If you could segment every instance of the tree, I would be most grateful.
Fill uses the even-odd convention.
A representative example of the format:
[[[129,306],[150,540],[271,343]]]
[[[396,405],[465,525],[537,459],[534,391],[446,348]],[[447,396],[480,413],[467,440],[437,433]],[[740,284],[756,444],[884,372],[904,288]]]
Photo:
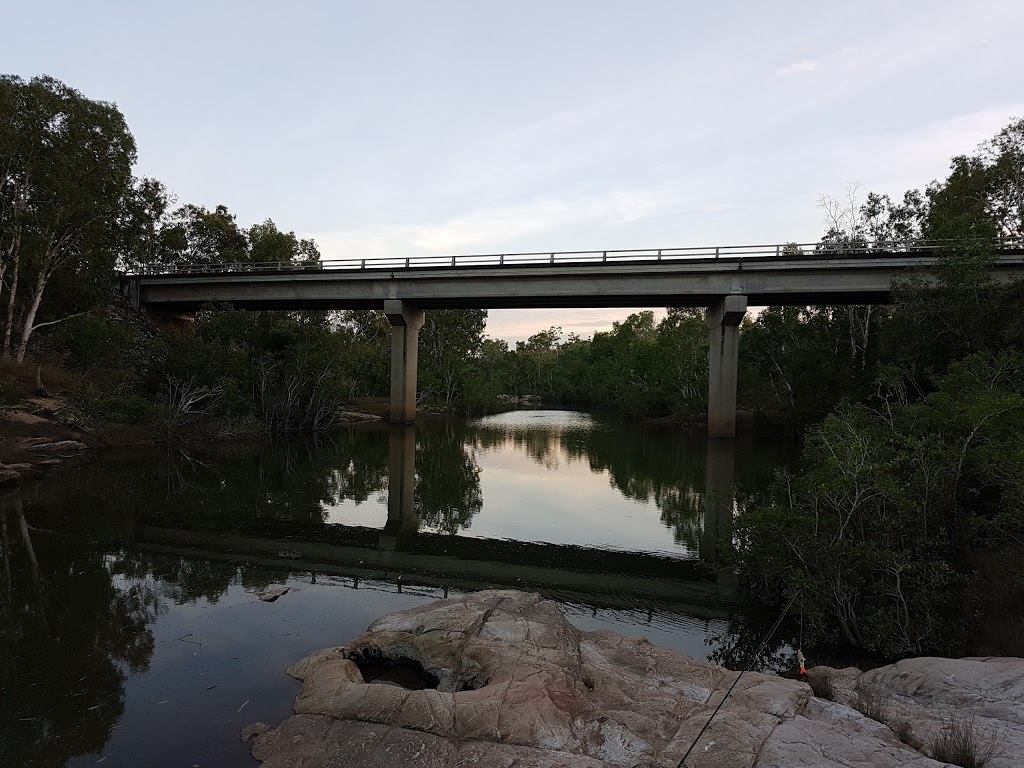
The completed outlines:
[[[929,238],[968,238],[1021,237],[1024,233],[1024,118],[1017,118],[990,140],[981,144],[973,156],[960,155],[952,158],[950,175],[943,183],[933,182],[927,190],[928,206],[924,229]]]
[[[1020,476],[1024,471],[1019,435],[1024,426],[1024,357],[1016,352],[975,355],[951,365],[948,373],[935,379],[935,391],[919,402],[910,402],[899,388],[883,389],[877,408],[844,405],[811,431],[800,475],[781,479],[776,501],[739,521],[739,560],[744,579],[760,599],[770,601],[803,590],[808,637],[860,646],[890,656],[961,653],[965,650],[968,607],[964,575],[952,566],[966,547],[976,545],[979,531],[1002,542],[1018,540],[1024,527],[1024,510],[1020,506]]]
[[[269,217],[261,224],[255,224],[247,230],[250,259],[255,263],[317,263],[320,258],[320,251],[312,239],[298,239],[294,232],[281,232]]]
[[[445,404],[451,404],[464,387],[471,363],[481,353],[487,310],[440,310],[428,313],[424,327],[420,335],[420,353],[422,389],[424,395],[433,394],[440,397]]]
[[[251,260],[248,240],[245,233],[238,227],[234,216],[225,205],[218,205],[211,211],[202,206],[187,203],[173,212],[169,220],[162,229],[162,238],[166,246],[167,263],[200,264],[247,262]]]
[[[14,76],[1,76],[0,81],[0,103],[13,112],[0,140],[3,200],[0,240],[5,245],[3,270],[13,272],[8,289],[8,315],[4,351],[10,355],[17,305],[21,303],[20,331],[15,351],[18,361],[23,360],[31,334],[40,327],[61,321],[62,317],[42,323],[36,322],[47,286],[54,276],[64,271],[80,272],[102,262],[111,269],[115,258],[109,232],[117,227],[119,214],[132,186],[131,168],[136,158],[135,143],[121,114],[113,104],[90,100],[53,77],[41,76],[26,82]],[[23,299],[18,294],[20,275],[26,271],[31,277],[29,293]]]

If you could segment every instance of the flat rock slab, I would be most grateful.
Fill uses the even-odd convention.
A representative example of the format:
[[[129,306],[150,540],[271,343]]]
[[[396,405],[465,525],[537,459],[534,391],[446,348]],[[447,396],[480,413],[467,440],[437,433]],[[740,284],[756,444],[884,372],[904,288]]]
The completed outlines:
[[[264,602],[275,602],[276,600],[292,591],[296,591],[297,588],[285,586],[277,586],[262,592],[255,593],[258,599]]]
[[[736,674],[713,664],[653,646],[648,641],[607,632],[580,632],[567,621],[555,603],[518,591],[486,591],[385,616],[347,645],[321,650],[292,666],[287,672],[303,682],[292,717],[273,730],[261,724],[243,730],[243,738],[255,737],[251,754],[266,768],[345,768],[495,766],[499,768],[596,768],[607,766],[675,768],[736,679]],[[747,672],[686,760],[690,768],[869,768],[938,768],[941,764],[899,741],[887,725],[870,720],[846,705],[815,699],[806,683]],[[418,667],[437,686],[418,690],[366,682],[362,669],[389,663]],[[1018,684],[1024,677],[1024,664],[1002,672]],[[988,691],[990,712],[999,712],[999,690]]]

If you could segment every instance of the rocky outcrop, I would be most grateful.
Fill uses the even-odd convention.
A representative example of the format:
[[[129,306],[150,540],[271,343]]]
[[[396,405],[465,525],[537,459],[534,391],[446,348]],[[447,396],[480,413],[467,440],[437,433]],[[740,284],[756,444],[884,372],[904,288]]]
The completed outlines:
[[[921,657],[909,659],[862,673],[855,668],[837,669],[819,666],[808,671],[808,678],[816,684],[828,679],[836,702],[864,712],[920,749],[932,753],[936,744],[954,728],[970,732],[976,754],[992,753],[985,768],[1019,768],[1024,765],[1024,660],[1017,658],[983,657],[957,659]]]
[[[556,604],[518,591],[486,591],[383,617],[348,645],[320,651],[292,666],[288,673],[304,682],[290,718],[274,730],[259,723],[244,730],[243,737],[256,736],[251,752],[266,768],[348,766],[433,766],[451,768],[474,765],[525,768],[598,768],[602,766],[677,766],[735,680],[738,673],[610,632],[580,632],[566,620]],[[937,768],[940,764],[900,741],[890,728],[845,705],[814,698],[807,684],[749,672],[744,675],[687,759],[686,766],[710,768],[780,768],[784,766]],[[405,677],[387,672],[402,667]]]
[[[49,438],[42,437],[38,438],[24,438],[14,447],[18,455],[25,455],[33,461],[10,463],[0,463],[0,485],[14,484],[27,472],[60,463],[61,458],[53,458],[54,454],[64,456],[66,451],[80,451],[86,449],[86,445],[78,441],[66,440],[56,440]],[[38,453],[44,455],[49,458],[37,458]]]

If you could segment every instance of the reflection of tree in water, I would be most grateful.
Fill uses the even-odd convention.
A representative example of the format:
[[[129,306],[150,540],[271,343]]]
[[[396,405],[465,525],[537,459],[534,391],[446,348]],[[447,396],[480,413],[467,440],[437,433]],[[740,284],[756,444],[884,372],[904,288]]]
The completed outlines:
[[[446,422],[436,427],[419,432],[416,456],[416,476],[415,507],[421,523],[440,532],[453,535],[470,526],[473,518],[482,508],[483,500],[480,485],[480,469],[475,456],[475,451],[468,438],[467,425],[463,422]]]
[[[237,584],[251,591],[263,591],[271,585],[284,582],[291,573],[286,570],[273,570],[265,567],[242,562],[238,563],[202,559],[173,554],[130,551],[122,551],[110,556],[112,570],[133,584],[144,584],[156,594],[177,604],[193,604],[202,600],[217,603],[230,587]]]
[[[483,449],[499,448],[511,444],[546,469],[555,470],[559,467],[561,450],[561,434],[564,427],[533,426],[529,427],[519,426],[509,427],[476,424],[472,431],[472,443]]]
[[[0,754],[20,758],[24,765],[60,767],[76,755],[101,752],[123,711],[123,684],[128,674],[147,669],[153,652],[153,637],[147,627],[159,614],[159,598],[147,584],[121,580],[101,545],[80,531],[54,530],[28,524],[19,496],[10,495],[0,500],[0,557],[3,561],[3,587],[0,591],[0,699]]]
[[[75,495],[82,507],[107,515],[111,505],[142,522],[216,532],[238,531],[257,520],[322,524],[330,506],[346,499],[362,502],[387,489],[388,437],[383,431],[352,430],[300,440],[255,442],[213,447],[201,446],[186,450],[139,452],[114,461],[96,461],[65,469],[59,482],[65,495]],[[205,577],[183,571],[180,580]]]
[[[557,468],[560,454],[564,454],[571,461],[586,461],[594,473],[608,471],[611,486],[627,498],[653,503],[659,510],[662,523],[673,531],[674,540],[691,548],[699,547],[703,524],[707,450],[705,436],[641,424],[617,422],[612,427],[598,423],[591,426],[502,426],[479,424],[473,430],[474,443],[486,449],[512,444],[541,465],[551,469]],[[769,447],[737,441],[735,505],[741,511],[758,502],[770,486],[775,468],[786,464],[793,451],[784,441]]]
[[[597,423],[592,426],[553,426],[507,427],[479,425],[474,429],[475,444],[488,448],[511,444],[547,469],[556,469],[563,452],[569,461],[586,461],[594,473],[608,471],[611,485],[627,498],[645,502],[652,501],[660,511],[662,523],[672,529],[676,542],[696,547],[700,538],[703,507],[702,491],[704,482],[705,452],[703,442],[665,430],[655,430],[632,424],[616,424],[613,429]]]
[[[563,445],[568,454],[588,461],[593,472],[608,471],[610,484],[626,497],[643,502],[652,502],[659,510],[662,523],[673,531],[674,540],[691,548],[698,548],[702,529],[703,501],[706,461],[705,441],[665,430],[644,429],[638,425],[620,424],[614,430],[600,428],[570,432],[563,436]]]

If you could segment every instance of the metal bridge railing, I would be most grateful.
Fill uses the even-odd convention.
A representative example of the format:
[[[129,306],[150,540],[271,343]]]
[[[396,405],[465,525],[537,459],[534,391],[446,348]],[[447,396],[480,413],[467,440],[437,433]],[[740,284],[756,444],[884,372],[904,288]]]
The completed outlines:
[[[352,259],[327,259],[316,262],[245,262],[151,265],[132,273],[140,275],[209,274],[259,272],[294,272],[336,270],[407,270],[490,266],[494,267],[549,264],[589,266],[630,262],[672,262],[697,259],[794,258],[805,256],[851,257],[878,254],[914,254],[929,255],[965,246],[994,248],[998,250],[1024,250],[1024,237],[1015,236],[991,240],[929,240],[838,243],[787,243],[783,244],[588,251],[565,251],[438,256],[430,255]]]

